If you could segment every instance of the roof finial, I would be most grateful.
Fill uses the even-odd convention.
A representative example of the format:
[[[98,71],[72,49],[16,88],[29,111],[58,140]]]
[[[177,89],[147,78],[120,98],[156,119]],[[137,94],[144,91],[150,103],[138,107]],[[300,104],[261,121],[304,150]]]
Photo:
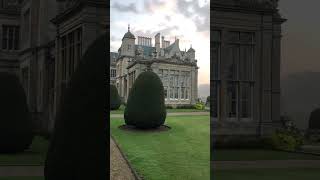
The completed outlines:
[[[128,24],[128,32],[130,32],[130,24]]]
[[[190,44],[190,48],[192,48],[192,44]]]

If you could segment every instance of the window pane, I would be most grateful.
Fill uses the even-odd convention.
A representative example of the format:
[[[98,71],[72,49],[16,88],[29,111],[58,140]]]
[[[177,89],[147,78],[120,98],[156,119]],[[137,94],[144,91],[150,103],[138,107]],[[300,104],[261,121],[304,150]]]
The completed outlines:
[[[181,99],[185,99],[185,88],[183,87],[181,87]]]
[[[219,77],[219,68],[220,52],[220,44],[216,43],[214,43],[213,46],[212,54],[213,52],[211,66],[212,71],[210,72],[212,72],[211,77],[212,75],[212,79],[218,79]]]
[[[15,36],[14,41],[15,39],[14,44],[14,49],[17,50],[19,49],[19,39],[20,39],[19,35],[20,31],[19,33],[19,27],[16,27],[15,31],[15,35],[13,36]]]
[[[8,45],[8,49],[11,50],[13,49],[13,44],[14,38],[13,40],[14,34],[14,29],[15,28],[11,27],[10,26],[9,31]]]
[[[249,45],[250,46],[241,46],[240,51],[240,79],[243,80],[251,80],[252,78],[252,71],[253,53],[253,47]]]
[[[228,32],[226,37],[226,41],[229,42],[234,43],[239,42],[239,32]]]
[[[213,31],[213,41],[221,41],[221,35],[220,31]]]
[[[167,91],[168,93],[167,87],[164,87],[164,94],[166,100],[167,98]]]
[[[176,99],[180,98],[178,96],[179,92],[179,88],[177,86],[175,89],[175,99]]]
[[[241,117],[244,118],[249,118],[251,115],[251,97],[252,93],[250,83],[242,83],[241,86]]]
[[[230,117],[237,117],[237,87],[235,82],[228,82],[227,91],[227,116]]]
[[[2,40],[2,49],[7,49],[8,48],[7,45],[8,29],[6,26],[3,26],[3,30],[2,33],[3,31]]]
[[[211,107],[212,112],[211,110],[212,117],[218,117],[218,91],[219,85],[217,81],[214,81],[212,84],[212,89],[211,98],[212,96],[211,101],[212,99],[211,103],[210,101]]]
[[[242,32],[241,34],[240,32],[240,41],[243,43],[253,43],[254,39],[253,33]]]
[[[189,99],[189,88],[186,88],[185,97],[185,99]]]
[[[173,99],[174,97],[174,88],[172,86],[170,89],[170,98]]]
[[[227,49],[225,71],[227,80],[236,80],[237,78],[238,71],[237,70],[237,64],[239,60],[239,46],[237,45],[228,45]]]

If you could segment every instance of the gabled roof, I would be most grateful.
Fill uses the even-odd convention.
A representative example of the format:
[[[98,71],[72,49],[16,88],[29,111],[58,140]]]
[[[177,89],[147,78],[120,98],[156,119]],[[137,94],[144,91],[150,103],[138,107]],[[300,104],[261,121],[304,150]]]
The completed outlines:
[[[176,51],[180,53],[181,53],[179,46],[179,42],[177,39],[176,41],[166,48],[164,49],[165,53],[171,54],[171,53],[176,47]]]

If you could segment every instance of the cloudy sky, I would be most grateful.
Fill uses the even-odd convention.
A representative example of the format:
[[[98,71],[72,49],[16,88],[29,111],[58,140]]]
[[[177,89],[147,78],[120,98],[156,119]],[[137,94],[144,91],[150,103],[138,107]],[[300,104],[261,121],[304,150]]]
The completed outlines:
[[[282,29],[283,33],[282,42],[282,62],[281,73],[283,77],[285,77],[290,74],[298,72],[311,71],[320,72],[320,38],[319,34],[320,30],[319,15],[320,15],[319,11],[320,1],[318,0],[299,1],[285,0],[279,0],[279,6],[280,12],[288,21],[283,24]]]
[[[123,36],[127,31],[129,23],[131,32],[136,36],[140,36],[153,37],[152,42],[154,47],[154,37],[158,32],[166,38],[164,39],[174,42],[176,36],[180,41],[180,50],[188,50],[192,46],[196,51],[196,59],[198,60],[199,72],[199,84],[209,84],[210,72],[210,14],[209,10],[210,4],[210,0],[125,0],[119,1],[115,0],[111,0],[111,27],[110,32],[111,34],[110,51],[117,51],[121,44],[121,40]]]

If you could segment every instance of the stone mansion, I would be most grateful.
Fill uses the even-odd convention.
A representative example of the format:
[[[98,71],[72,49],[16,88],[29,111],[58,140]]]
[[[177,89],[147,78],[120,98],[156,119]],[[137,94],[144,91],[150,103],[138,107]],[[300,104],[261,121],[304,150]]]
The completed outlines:
[[[99,36],[106,32],[107,23],[109,18],[108,11],[108,2],[104,0],[0,0],[0,32],[1,36],[0,51],[0,71],[10,72],[16,74],[20,79],[26,92],[29,108],[32,113],[34,122],[36,126],[36,131],[47,132],[52,130],[56,114],[63,97],[63,93],[68,84],[73,73],[76,68],[79,61],[90,44]]]
[[[165,92],[165,101],[166,105],[174,107],[184,105],[191,105],[195,104],[198,97],[198,70],[197,61],[195,58],[195,51],[191,46],[189,50],[181,51],[179,47],[179,39],[177,39],[170,45],[170,41],[166,41],[162,35],[160,38],[160,33],[155,34],[155,45],[152,47],[152,38],[137,36],[137,44],[136,42],[136,38],[132,32],[130,32],[130,27],[128,27],[128,32],[125,33],[122,39],[122,43],[117,53],[113,52],[110,53],[111,59],[111,68],[110,70],[111,80],[116,86],[121,97],[126,101],[133,83],[140,73],[144,72],[149,67],[151,67],[152,71],[158,74],[163,84]]]
[[[261,0],[257,1],[249,0],[213,0],[212,5],[212,14],[214,18],[212,22],[211,37],[211,114],[211,131],[214,139],[236,137],[240,139],[244,137],[251,137],[253,138],[270,135],[280,124],[280,78],[281,46],[281,25],[286,21],[281,16],[278,9],[278,0]]]

